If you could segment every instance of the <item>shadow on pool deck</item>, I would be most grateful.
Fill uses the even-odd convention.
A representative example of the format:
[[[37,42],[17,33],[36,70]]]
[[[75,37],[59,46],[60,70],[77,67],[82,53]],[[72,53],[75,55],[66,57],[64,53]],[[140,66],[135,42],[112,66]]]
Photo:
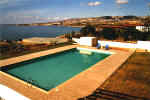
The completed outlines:
[[[97,89],[92,95],[86,96],[88,97],[77,99],[80,100],[150,100],[147,98],[142,97],[132,96],[130,95],[117,92],[110,91],[102,89]]]

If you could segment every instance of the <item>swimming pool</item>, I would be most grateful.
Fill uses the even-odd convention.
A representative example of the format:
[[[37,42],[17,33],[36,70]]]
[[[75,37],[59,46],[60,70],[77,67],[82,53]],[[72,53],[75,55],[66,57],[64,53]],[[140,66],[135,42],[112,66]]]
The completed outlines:
[[[95,64],[100,61],[104,59],[110,55],[112,55],[108,53],[104,53],[93,51],[88,50],[84,49],[73,49],[50,55],[38,58],[23,62],[17,64],[11,65],[7,67],[2,68],[2,72],[3,71],[22,80],[23,80],[26,82],[48,91],[51,89],[56,87],[60,84],[71,78],[76,75]]]

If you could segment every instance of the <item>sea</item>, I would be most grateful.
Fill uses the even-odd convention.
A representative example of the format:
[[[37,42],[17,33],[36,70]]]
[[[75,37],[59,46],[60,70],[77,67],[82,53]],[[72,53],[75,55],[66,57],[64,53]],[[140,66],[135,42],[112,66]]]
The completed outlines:
[[[8,25],[0,25],[0,40],[17,40],[26,38],[37,37],[57,37],[57,36],[72,32],[72,31],[79,32],[80,30],[80,28],[74,27],[57,26],[24,26]]]

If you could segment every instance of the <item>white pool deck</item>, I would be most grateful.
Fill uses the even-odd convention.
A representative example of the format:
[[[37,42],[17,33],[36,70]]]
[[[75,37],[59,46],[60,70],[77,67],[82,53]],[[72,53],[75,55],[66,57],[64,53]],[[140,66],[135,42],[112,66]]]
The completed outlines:
[[[0,97],[4,99],[5,100],[30,100],[30,99],[15,91],[14,90],[7,87],[1,84],[0,85]]]
[[[31,99],[32,100],[76,100],[79,98],[86,96],[90,94],[97,88],[104,83],[104,81],[108,79],[127,59],[135,52],[135,49],[125,50],[126,51],[120,50],[112,50],[114,49],[107,50],[97,49],[93,47],[84,46],[74,45],[70,45],[72,46],[67,46],[49,50],[31,54],[26,55],[18,57],[8,59],[0,61],[0,66],[4,66],[12,64],[21,62],[27,60],[28,60],[42,56],[43,56],[59,52],[70,49],[78,47],[92,49],[92,50],[96,50],[104,52],[111,52],[115,53],[105,59],[97,63],[91,67],[80,73],[72,78],[52,89],[48,91],[45,91],[30,85],[23,81],[7,74],[1,71],[0,72],[0,84],[2,84],[14,90]]]

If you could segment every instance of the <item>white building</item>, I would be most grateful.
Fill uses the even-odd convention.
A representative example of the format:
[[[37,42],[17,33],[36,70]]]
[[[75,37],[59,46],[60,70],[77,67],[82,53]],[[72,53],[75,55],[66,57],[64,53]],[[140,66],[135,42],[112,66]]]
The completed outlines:
[[[148,32],[148,27],[144,26],[136,26],[136,29],[142,32]]]

